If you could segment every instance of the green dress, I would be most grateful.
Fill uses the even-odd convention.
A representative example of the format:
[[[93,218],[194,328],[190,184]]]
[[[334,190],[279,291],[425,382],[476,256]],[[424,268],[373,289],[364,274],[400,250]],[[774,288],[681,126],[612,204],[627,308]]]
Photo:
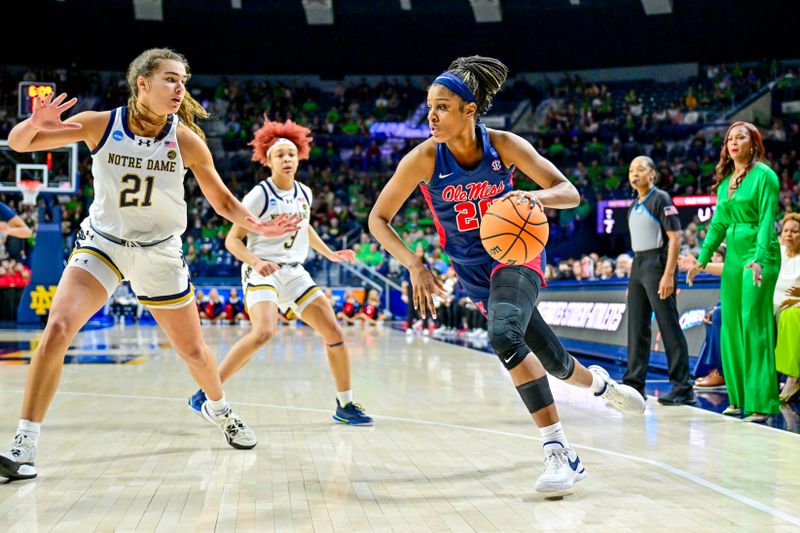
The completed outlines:
[[[781,264],[780,249],[774,224],[779,195],[779,181],[775,172],[765,164],[758,162],[728,199],[728,186],[731,176],[726,177],[720,184],[717,194],[717,206],[698,260],[704,267],[722,241],[726,240],[726,254],[721,283],[721,301],[725,311],[722,315],[721,352],[724,375],[731,405],[741,408],[746,413],[778,414],[780,410],[775,361],[775,330],[772,299]],[[744,268],[754,260],[763,268],[761,286],[753,285],[752,270]]]

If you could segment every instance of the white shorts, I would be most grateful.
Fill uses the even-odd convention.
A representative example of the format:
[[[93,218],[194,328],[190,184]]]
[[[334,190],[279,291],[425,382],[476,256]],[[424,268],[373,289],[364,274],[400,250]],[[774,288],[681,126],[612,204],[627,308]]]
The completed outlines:
[[[313,301],[324,294],[318,287],[302,265],[291,266],[287,265],[282,266],[279,270],[267,276],[262,276],[253,271],[250,266],[242,264],[242,283],[245,296],[245,303],[247,310],[261,302],[275,302],[282,313],[291,308],[296,315],[300,316],[303,310]]]
[[[94,231],[86,218],[82,224],[77,236],[75,246],[67,262],[67,267],[77,267],[85,270],[94,276],[103,286],[110,297],[123,279],[128,280],[140,303],[146,306],[161,309],[176,309],[191,304],[194,299],[194,288],[191,282],[188,268],[183,258],[180,236],[173,236],[161,243],[146,247],[127,246],[113,242]]]

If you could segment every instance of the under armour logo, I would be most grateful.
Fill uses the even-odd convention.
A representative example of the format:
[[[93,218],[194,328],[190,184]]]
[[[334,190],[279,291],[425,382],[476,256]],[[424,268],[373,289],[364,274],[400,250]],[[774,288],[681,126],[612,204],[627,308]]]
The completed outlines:
[[[149,147],[150,146],[152,141],[148,139],[139,139],[138,141],[138,145],[141,146],[145,146]]]

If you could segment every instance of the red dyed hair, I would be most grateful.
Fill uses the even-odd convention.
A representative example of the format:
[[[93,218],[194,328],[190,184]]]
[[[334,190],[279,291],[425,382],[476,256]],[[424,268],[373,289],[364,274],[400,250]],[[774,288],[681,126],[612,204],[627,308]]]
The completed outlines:
[[[248,144],[253,147],[253,153],[252,160],[260,163],[266,167],[268,161],[267,152],[272,145],[280,138],[285,138],[291,141],[297,146],[299,160],[308,159],[310,154],[310,146],[313,140],[310,129],[295,123],[291,119],[284,122],[276,122],[270,121],[265,115],[265,123],[255,134],[254,140]]]
[[[744,127],[749,133],[752,145],[752,153],[745,170],[736,180],[735,187],[738,188],[744,177],[754,166],[758,162],[764,161],[765,151],[761,134],[757,128],[751,123],[742,121],[737,121],[729,127],[724,136],[718,164],[716,165],[714,181],[711,191],[715,193],[721,182],[728,175],[733,173],[734,169],[734,162],[727,150],[727,141],[731,131],[737,127]]]

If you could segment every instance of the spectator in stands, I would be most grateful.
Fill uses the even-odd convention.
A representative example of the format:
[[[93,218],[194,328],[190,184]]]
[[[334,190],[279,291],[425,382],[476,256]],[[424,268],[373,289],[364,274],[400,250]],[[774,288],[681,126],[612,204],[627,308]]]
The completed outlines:
[[[547,264],[545,268],[544,273],[545,282],[552,281],[558,279],[558,274],[555,267],[551,264]]]
[[[356,299],[352,291],[348,290],[345,294],[344,301],[342,305],[342,310],[337,315],[337,319],[339,319],[343,325],[353,325],[356,317],[360,309],[360,304]]]
[[[681,255],[685,255],[690,254],[695,256],[699,253],[701,249],[696,236],[696,232],[691,230],[692,229],[688,228],[683,231],[683,242],[681,246]]]
[[[786,291],[800,285],[800,214],[790,213],[785,216],[782,222],[781,241],[781,249],[782,261],[773,299],[774,310],[778,321],[777,340],[775,352],[777,372],[787,377],[780,396],[781,402],[788,402],[800,392],[800,299],[787,297]]]
[[[585,271],[583,264],[581,260],[573,260],[572,267],[572,279],[579,281],[583,281],[589,279],[588,271]]]
[[[127,317],[133,320],[139,320],[144,307],[139,303],[128,282],[120,284],[115,290],[110,299],[110,310],[115,321],[124,324]]]
[[[231,324],[247,322],[247,318],[245,314],[244,302],[240,296],[238,290],[234,288],[231,288],[228,300],[225,304],[224,309],[226,318]]]
[[[212,288],[209,292],[207,301],[203,306],[200,312],[200,317],[204,323],[218,323],[226,318],[224,311],[225,305],[216,288]]]
[[[611,280],[614,276],[614,272],[615,268],[613,262],[608,258],[602,258],[599,262],[599,279],[604,280]]]
[[[380,294],[374,289],[370,289],[365,302],[355,317],[356,320],[361,320],[362,329],[368,324],[372,326],[382,325],[387,316],[387,314],[381,310]]]
[[[614,274],[616,278],[620,279],[629,277],[632,269],[633,259],[630,255],[626,254],[620,254],[616,260],[616,265]]]
[[[710,261],[713,252],[723,240],[727,240],[727,252],[721,287],[721,301],[724,309],[721,346],[730,405],[724,413],[735,417],[747,412],[749,422],[763,422],[780,411],[775,365],[775,340],[771,302],[780,267],[780,249],[774,227],[779,188],[778,176],[764,161],[765,155],[761,134],[754,125],[744,122],[735,122],[727,130],[712,190],[717,194],[717,205],[697,265],[686,274],[689,281]]]
[[[374,242],[370,242],[367,253],[356,254],[356,258],[368,266],[374,268],[378,268],[385,262],[385,256],[378,248],[378,244]]]

